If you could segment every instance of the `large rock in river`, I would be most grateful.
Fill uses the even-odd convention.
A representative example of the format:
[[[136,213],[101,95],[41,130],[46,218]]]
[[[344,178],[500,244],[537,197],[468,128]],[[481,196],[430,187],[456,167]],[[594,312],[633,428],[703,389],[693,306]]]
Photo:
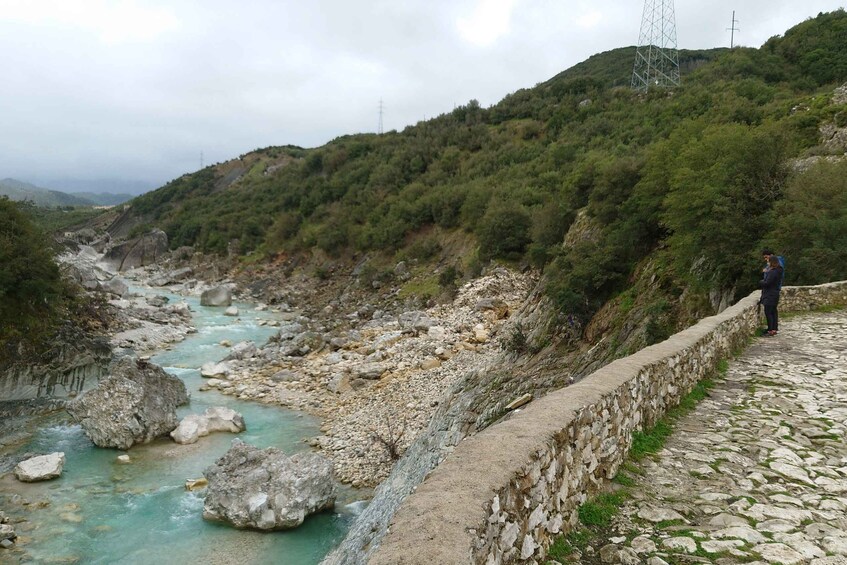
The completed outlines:
[[[62,452],[55,452],[50,454],[38,456],[22,461],[15,467],[14,472],[16,478],[23,482],[34,482],[52,479],[60,476],[62,472],[65,461],[65,454]]]
[[[301,524],[307,515],[334,507],[336,495],[332,463],[320,455],[310,452],[298,453],[290,457],[276,448],[259,449],[235,439],[230,450],[203,472],[209,483],[202,516],[208,520],[227,522],[237,528],[246,528],[262,530],[276,530],[292,528]]]
[[[140,237],[114,246],[106,253],[102,260],[114,270],[121,271],[156,263],[168,250],[168,241],[167,234],[159,229],[154,229]]]
[[[201,295],[201,305],[206,306],[230,306],[232,301],[231,289],[221,286],[204,291]]]
[[[243,417],[240,413],[226,407],[208,407],[203,414],[191,414],[185,417],[179,424],[177,428],[170,433],[175,442],[181,444],[188,444],[195,443],[199,437],[207,436],[211,433],[220,431],[234,433],[239,433],[246,429]]]
[[[98,386],[68,403],[67,410],[82,426],[89,438],[98,446],[126,449],[137,443],[145,443],[171,432],[179,424],[175,407],[189,402],[185,385],[181,379],[170,375],[156,365],[129,357],[124,357],[115,361],[109,368],[108,376],[101,378]]]

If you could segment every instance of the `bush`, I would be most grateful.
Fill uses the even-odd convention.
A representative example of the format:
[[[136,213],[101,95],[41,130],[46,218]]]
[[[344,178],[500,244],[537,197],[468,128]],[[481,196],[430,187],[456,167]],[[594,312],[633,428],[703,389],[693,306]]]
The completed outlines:
[[[477,232],[480,248],[480,255],[484,258],[499,258],[516,259],[522,255],[530,241],[529,233],[531,226],[531,219],[529,213],[521,207],[510,205],[502,205],[491,208],[480,221]]]
[[[14,204],[4,197],[0,199],[0,321],[0,342],[9,348],[16,344],[33,345],[46,338],[57,322],[67,291],[54,261],[48,240]],[[0,359],[4,356],[5,351],[0,351]]]

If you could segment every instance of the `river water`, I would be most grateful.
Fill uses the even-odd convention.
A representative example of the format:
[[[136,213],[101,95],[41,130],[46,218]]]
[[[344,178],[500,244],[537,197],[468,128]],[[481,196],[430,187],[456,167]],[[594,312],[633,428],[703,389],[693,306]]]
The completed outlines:
[[[79,428],[60,414],[43,422],[28,442],[19,446],[18,453],[64,451],[66,459],[63,475],[52,481],[28,484],[17,482],[11,473],[0,479],[0,508],[28,519],[16,527],[28,559],[38,562],[165,564],[217,563],[306,565],[319,562],[342,539],[354,517],[356,493],[342,488],[335,511],[310,516],[302,526],[291,531],[266,533],[240,530],[202,520],[203,491],[187,492],[184,487],[185,479],[202,477],[202,471],[228,449],[234,437],[261,447],[275,446],[289,453],[309,449],[301,440],[319,434],[318,421],[302,413],[240,400],[211,391],[197,392],[203,380],[198,369],[203,363],[221,360],[229,351],[218,342],[251,340],[261,345],[276,329],[258,325],[259,319],[273,319],[274,313],[253,311],[251,304],[238,303],[239,318],[223,316],[223,308],[203,308],[196,298],[188,298],[197,332],[151,360],[184,380],[191,395],[191,404],[180,409],[179,416],[202,411],[209,406],[228,406],[242,413],[248,429],[240,434],[217,433],[200,439],[196,444],[182,446],[165,439],[130,449],[131,464],[119,464],[115,458],[123,452],[95,447]],[[158,292],[176,301],[183,298]],[[4,561],[4,550],[0,549],[0,561]]]

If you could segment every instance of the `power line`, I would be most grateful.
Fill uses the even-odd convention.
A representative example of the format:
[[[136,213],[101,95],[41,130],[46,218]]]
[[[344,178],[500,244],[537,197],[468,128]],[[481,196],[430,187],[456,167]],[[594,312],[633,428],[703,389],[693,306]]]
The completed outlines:
[[[632,88],[640,92],[646,92],[652,88],[667,88],[679,86],[680,78],[674,5],[673,0],[645,0],[643,16],[631,83]]]
[[[732,26],[726,29],[727,31],[731,31],[731,49],[735,48],[734,47],[734,36],[735,32],[741,32],[736,26],[739,22],[735,16],[736,12],[733,10],[732,19]]]

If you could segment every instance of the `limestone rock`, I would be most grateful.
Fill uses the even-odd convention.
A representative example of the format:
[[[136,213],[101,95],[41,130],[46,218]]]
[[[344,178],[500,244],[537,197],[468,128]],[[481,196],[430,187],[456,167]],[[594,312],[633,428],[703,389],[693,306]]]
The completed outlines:
[[[385,372],[389,370],[389,364],[374,362],[372,363],[364,363],[354,368],[353,373],[359,378],[371,380],[379,379]]]
[[[638,509],[638,517],[651,522],[656,523],[664,521],[680,520],[685,521],[684,517],[676,511],[669,509],[645,506]]]
[[[97,446],[127,449],[137,443],[146,443],[156,438],[167,434],[177,426],[176,407],[189,402],[185,385],[181,379],[170,375],[156,365],[129,357],[124,357],[113,362],[106,377],[101,379],[97,387],[85,393],[67,404],[67,410],[75,420],[81,424],[86,434]]]
[[[64,452],[55,452],[50,454],[38,456],[22,461],[15,467],[14,472],[17,479],[23,482],[34,482],[47,480],[61,476],[65,459]]]
[[[206,378],[223,377],[229,375],[230,369],[229,364],[225,362],[221,362],[219,363],[207,363],[202,366],[200,370],[201,376]]]
[[[9,540],[14,541],[17,537],[13,526],[3,523],[5,524],[0,524],[0,540],[3,541]]]
[[[229,408],[223,407],[208,407],[202,415],[192,414],[186,416],[170,434],[176,443],[183,444],[195,443],[201,437],[206,436],[213,432],[221,431],[235,433],[239,433],[247,428],[241,414]]]
[[[239,311],[237,307],[233,306],[230,306],[225,310],[224,315],[234,317],[239,315]]]
[[[761,555],[763,559],[770,563],[779,563],[785,565],[792,565],[806,562],[806,559],[799,553],[786,545],[779,543],[765,543],[756,546],[751,550]]]
[[[233,346],[228,356],[224,358],[224,361],[249,359],[253,357],[257,354],[257,348],[255,343],[251,341],[242,341]]]
[[[230,306],[232,301],[232,297],[231,290],[226,287],[220,286],[205,291],[201,294],[201,298],[200,302],[202,306],[211,306],[215,307]]]
[[[332,464],[329,460],[315,453],[299,453],[290,457],[276,448],[260,449],[235,440],[231,449],[215,463],[203,472],[209,482],[203,513],[204,519],[227,522],[237,528],[246,528],[262,530],[276,530],[292,528],[301,524],[307,515],[334,507],[336,495]]]
[[[129,455],[125,454],[121,454],[123,455],[119,455],[116,459],[117,462],[121,464],[127,464],[131,463],[131,459]]]
[[[104,256],[102,261],[117,271],[122,271],[155,263],[168,251],[168,239],[166,233],[159,229],[154,229],[140,237],[112,247]]]
[[[100,284],[100,288],[104,291],[119,297],[125,296],[129,290],[128,285],[121,278],[115,277]]]

